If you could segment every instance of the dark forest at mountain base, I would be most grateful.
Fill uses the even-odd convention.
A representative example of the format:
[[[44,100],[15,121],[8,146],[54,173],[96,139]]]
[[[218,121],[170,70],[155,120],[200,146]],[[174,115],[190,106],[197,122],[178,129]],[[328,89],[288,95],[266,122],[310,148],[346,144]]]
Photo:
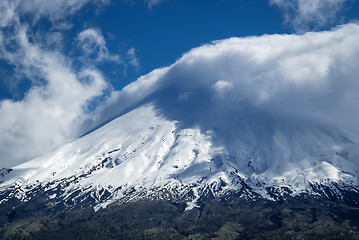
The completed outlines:
[[[306,198],[293,198],[280,202],[274,202],[266,200],[251,202],[235,197],[225,200],[208,199],[199,209],[195,208],[189,211],[184,211],[185,203],[142,201],[119,205],[115,203],[110,205],[105,209],[94,212],[91,206],[49,214],[45,208],[29,212],[21,217],[16,218],[1,227],[0,234],[0,239],[359,239],[359,208],[350,207],[346,205],[322,199]]]

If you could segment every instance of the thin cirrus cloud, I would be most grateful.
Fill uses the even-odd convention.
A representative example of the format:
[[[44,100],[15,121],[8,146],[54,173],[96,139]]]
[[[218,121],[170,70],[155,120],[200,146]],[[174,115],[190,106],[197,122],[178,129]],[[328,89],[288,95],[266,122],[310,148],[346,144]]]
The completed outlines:
[[[140,64],[138,58],[137,59],[135,48],[131,47],[127,52],[127,54],[126,54],[129,60],[129,64],[132,65],[138,72],[138,70],[140,66]]]
[[[116,62],[120,62],[120,58],[118,55],[114,55],[110,54],[106,46],[106,42],[100,30],[98,29],[97,29],[90,28],[83,31],[78,34],[77,39],[79,46],[83,51],[84,55],[84,59],[91,59],[97,62],[110,61]]]
[[[145,2],[149,8],[151,8],[162,3],[164,0],[145,0]]]
[[[291,1],[285,0],[269,0],[270,4],[278,6],[283,12],[284,18],[285,23],[291,25],[295,31],[301,33],[305,32],[309,30],[314,30],[322,28],[337,22],[339,15],[346,3],[352,2],[354,0],[295,0]]]

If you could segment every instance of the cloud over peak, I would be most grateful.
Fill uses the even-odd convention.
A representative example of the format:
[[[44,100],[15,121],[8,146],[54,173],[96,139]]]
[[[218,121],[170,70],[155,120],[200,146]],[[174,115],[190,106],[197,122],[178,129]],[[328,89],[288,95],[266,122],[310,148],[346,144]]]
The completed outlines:
[[[170,67],[157,70],[143,77],[126,87],[120,92],[116,94],[116,104],[112,105],[118,112],[143,99],[154,99],[159,111],[171,119],[184,122],[186,126],[211,125],[211,121],[218,124],[219,118],[232,119],[228,116],[241,116],[243,108],[255,112],[262,112],[274,118],[282,118],[319,123],[346,129],[354,129],[359,131],[359,127],[356,120],[359,116],[359,111],[357,107],[359,86],[359,82],[357,78],[359,71],[355,64],[359,61],[359,26],[355,24],[347,24],[331,31],[319,32],[312,32],[302,35],[266,35],[258,37],[234,38],[218,41],[193,49]],[[224,127],[228,122],[221,123]]]

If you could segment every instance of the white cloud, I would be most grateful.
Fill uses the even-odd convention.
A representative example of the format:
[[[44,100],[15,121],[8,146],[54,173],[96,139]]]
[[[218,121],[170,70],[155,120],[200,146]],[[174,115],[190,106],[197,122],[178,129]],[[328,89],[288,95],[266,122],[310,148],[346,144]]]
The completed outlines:
[[[145,3],[149,6],[147,7],[151,8],[155,6],[158,5],[164,1],[162,0],[145,0]]]
[[[113,95],[110,107],[104,116],[108,117],[109,109],[119,112],[144,99],[155,102],[159,114],[188,126],[199,126],[206,131],[213,125],[231,129],[231,122],[237,125],[236,119],[256,113],[266,116],[270,119],[291,119],[334,126],[359,131],[357,120],[359,116],[358,101],[359,81],[357,77],[359,73],[357,65],[359,58],[359,25],[353,24],[347,24],[331,31],[307,33],[303,35],[266,35],[259,37],[233,38],[215,42],[192,50],[171,66],[163,69],[159,69],[141,78]]]
[[[106,42],[100,30],[91,28],[85,30],[78,34],[77,40],[85,55],[86,60],[87,59],[92,59],[98,62],[109,61],[119,62],[120,61],[120,57],[118,55],[114,55],[110,54],[106,46]]]
[[[127,56],[129,59],[129,64],[132,65],[138,72],[138,70],[140,66],[139,61],[137,57],[135,52],[135,48],[131,47],[127,52]]]
[[[0,115],[3,116],[0,120],[0,152],[2,156],[2,160],[1,164],[7,166],[18,163],[42,153],[48,152],[58,145],[62,144],[79,135],[82,124],[89,116],[86,115],[86,106],[93,98],[101,95],[106,88],[107,84],[100,74],[94,70],[85,69],[81,72],[77,73],[72,70],[67,59],[55,52],[46,52],[28,42],[26,38],[26,34],[22,31],[21,36],[23,51],[20,59],[16,56],[12,56],[12,60],[21,65],[24,72],[36,71],[28,77],[41,77],[45,78],[46,83],[30,89],[30,90],[21,101],[3,100],[0,104]]]
[[[343,6],[347,3],[353,0],[290,0],[292,1],[284,0],[270,0],[270,3],[277,6],[283,10],[285,21],[286,23],[291,25],[298,32],[304,32],[310,29],[317,29],[334,23],[337,19],[339,13],[343,10]]]
[[[41,18],[41,17],[45,17],[52,21],[57,21],[61,20],[65,17],[73,14],[79,10],[84,6],[90,3],[101,5],[108,4],[111,0],[58,0],[54,1],[42,0],[2,0],[0,3],[0,12],[1,16],[0,22],[0,26],[7,26],[15,21],[19,21],[19,16],[22,14],[27,13],[31,14],[35,22]]]
[[[218,81],[214,84],[213,83],[213,88],[217,91],[221,92],[224,91],[224,90],[232,87],[232,83],[227,81],[220,80]]]
[[[95,99],[103,96],[105,90],[111,88],[96,69],[88,65],[80,70],[73,70],[72,65],[72,60],[61,54],[61,44],[63,35],[59,30],[66,28],[70,25],[62,20],[74,13],[86,4],[91,3],[106,3],[102,0],[64,0],[56,1],[34,0],[5,0],[0,2],[0,11],[1,15],[0,22],[0,59],[14,68],[14,75],[18,75],[31,81],[32,85],[21,100],[4,99],[0,101],[0,167],[9,167],[50,151],[54,148],[67,142],[83,133],[84,126],[93,116],[89,109]],[[35,24],[40,17],[45,17],[55,22],[44,37],[45,44],[32,41],[37,33],[31,31],[31,23],[23,22],[22,14],[30,14]],[[100,32],[93,30],[94,34],[89,33],[87,43],[93,42],[98,48],[97,56],[103,60],[118,59],[108,53],[104,40]]]

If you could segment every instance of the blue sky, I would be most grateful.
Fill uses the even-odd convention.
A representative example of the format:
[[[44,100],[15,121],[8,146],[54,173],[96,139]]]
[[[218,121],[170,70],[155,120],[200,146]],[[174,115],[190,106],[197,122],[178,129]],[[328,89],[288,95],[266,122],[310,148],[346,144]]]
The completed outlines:
[[[282,26],[282,20],[278,10],[272,7],[269,7],[267,1],[220,1],[216,0],[206,1],[205,5],[202,1],[180,1],[176,0],[167,2],[149,9],[145,4],[139,3],[132,6],[126,6],[120,3],[113,4],[114,7],[108,11],[109,15],[104,14],[100,16],[99,27],[105,31],[115,34],[117,38],[110,46],[114,49],[118,48],[120,43],[135,47],[141,66],[138,73],[141,75],[161,66],[165,66],[171,64],[183,54],[193,48],[212,41],[237,36],[260,35],[264,33],[280,33],[286,30]],[[116,29],[111,26],[113,22],[117,22]]]
[[[3,0],[0,4],[0,80],[0,152],[5,159],[0,159],[6,165],[13,165],[44,153],[78,137],[91,127],[116,114],[118,110],[115,106],[121,98],[120,90],[130,83],[156,69],[172,65],[192,49],[214,41],[234,37],[244,38],[250,36],[268,35],[272,36],[292,34],[301,36],[310,31],[316,32],[329,31],[342,24],[356,23],[359,17],[359,0],[291,0],[208,0],[204,1],[182,0],[59,0],[55,1],[35,0]]]

